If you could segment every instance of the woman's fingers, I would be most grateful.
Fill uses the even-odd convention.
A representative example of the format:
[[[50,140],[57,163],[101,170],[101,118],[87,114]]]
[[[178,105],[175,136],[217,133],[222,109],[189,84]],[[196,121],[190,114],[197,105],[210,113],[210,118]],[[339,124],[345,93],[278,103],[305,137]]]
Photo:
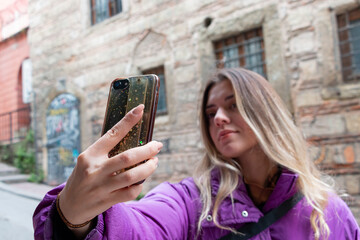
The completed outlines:
[[[111,193],[112,197],[111,197],[115,202],[119,202],[119,200],[126,201],[132,200],[136,198],[138,194],[134,196],[130,194],[131,195],[126,195],[121,197],[125,197],[128,199],[119,199],[121,196],[121,192],[125,191],[129,188],[136,186],[134,184],[147,178],[156,170],[158,162],[158,158],[154,157],[143,163],[137,166],[119,174],[111,177],[109,181],[109,186],[113,189]]]
[[[131,130],[134,125],[139,122],[143,114],[144,105],[142,104],[133,109],[128,113],[115,125],[99,139],[89,148],[89,151],[94,154],[103,153],[108,153],[115,145],[119,143],[121,139],[125,137],[127,133]]]
[[[140,121],[143,115],[144,105],[139,105],[130,112],[110,130],[91,146],[81,154],[79,155],[77,163],[61,195],[61,208],[64,208],[63,214],[68,220],[76,223],[90,219],[104,211],[116,203],[135,199],[141,190],[141,185],[133,185],[136,183],[148,177],[155,171],[158,160],[154,156],[159,152],[162,147],[162,143],[154,141],[142,146],[130,149],[108,159],[108,152],[126,136],[133,126]],[[118,171],[128,168],[149,159],[150,160],[126,171]],[[112,174],[117,171],[119,174]]]
[[[119,202],[134,200],[142,190],[141,185],[133,185],[136,183],[147,178],[156,170],[158,159],[156,158],[151,158],[146,162],[126,171],[116,175],[96,174],[92,176],[88,176],[86,179],[82,178],[83,174],[80,174],[80,180],[79,175],[70,177],[70,178],[62,192],[60,206],[65,218],[72,223],[81,223],[93,218],[113,205]],[[82,168],[81,172],[85,170]]]
[[[104,170],[110,175],[115,172],[135,165],[145,160],[147,160],[153,157],[157,154],[158,154],[161,149],[163,145],[161,142],[153,141],[152,141],[143,146],[141,146],[134,148],[130,149],[115,156],[107,160],[104,167]]]
[[[111,197],[112,199],[111,206],[116,204],[120,202],[124,202],[136,199],[136,198],[141,192],[143,185],[133,185],[128,187],[119,189],[113,192]]]

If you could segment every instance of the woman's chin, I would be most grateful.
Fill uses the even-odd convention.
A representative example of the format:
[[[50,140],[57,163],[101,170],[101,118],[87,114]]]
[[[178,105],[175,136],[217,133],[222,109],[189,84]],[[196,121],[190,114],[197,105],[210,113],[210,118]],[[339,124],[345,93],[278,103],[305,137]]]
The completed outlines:
[[[234,158],[238,157],[238,152],[230,149],[221,149],[223,150],[219,151],[221,154],[223,156],[227,158]]]
[[[217,148],[218,150],[224,157],[229,158],[238,158],[245,155],[245,154],[249,153],[250,150],[254,150],[254,146],[258,146],[256,142],[252,143],[248,142],[242,143],[244,142],[233,142],[235,141],[225,144],[221,145],[219,144]]]

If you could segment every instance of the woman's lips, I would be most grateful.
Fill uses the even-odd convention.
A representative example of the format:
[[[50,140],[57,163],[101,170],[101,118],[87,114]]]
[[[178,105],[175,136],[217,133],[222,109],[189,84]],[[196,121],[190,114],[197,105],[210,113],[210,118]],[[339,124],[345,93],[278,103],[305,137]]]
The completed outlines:
[[[219,141],[226,138],[231,135],[231,134],[236,132],[237,131],[227,130],[223,130],[221,131],[220,131],[218,135],[218,139]]]

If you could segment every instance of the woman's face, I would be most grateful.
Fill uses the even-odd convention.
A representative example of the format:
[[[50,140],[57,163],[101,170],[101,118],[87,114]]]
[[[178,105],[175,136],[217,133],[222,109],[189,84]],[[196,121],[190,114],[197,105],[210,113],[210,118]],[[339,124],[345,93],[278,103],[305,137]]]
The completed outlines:
[[[253,147],[257,145],[257,140],[253,132],[243,119],[238,110],[236,105],[236,101],[233,88],[229,80],[224,80],[211,87],[209,93],[205,111],[205,113],[209,123],[209,131],[211,138],[217,149],[223,156],[230,158],[240,158],[250,151]]]

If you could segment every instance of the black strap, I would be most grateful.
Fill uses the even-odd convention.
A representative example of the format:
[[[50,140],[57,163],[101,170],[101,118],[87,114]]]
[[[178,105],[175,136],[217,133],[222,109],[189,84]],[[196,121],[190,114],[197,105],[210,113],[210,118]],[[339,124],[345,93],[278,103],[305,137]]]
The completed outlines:
[[[267,214],[260,218],[258,222],[247,223],[236,231],[240,233],[238,234],[231,233],[219,239],[220,240],[245,240],[255,236],[266,229],[272,224],[278,220],[282,217],[291,209],[304,197],[302,193],[297,192],[290,198],[282,203],[281,205],[267,213]]]

